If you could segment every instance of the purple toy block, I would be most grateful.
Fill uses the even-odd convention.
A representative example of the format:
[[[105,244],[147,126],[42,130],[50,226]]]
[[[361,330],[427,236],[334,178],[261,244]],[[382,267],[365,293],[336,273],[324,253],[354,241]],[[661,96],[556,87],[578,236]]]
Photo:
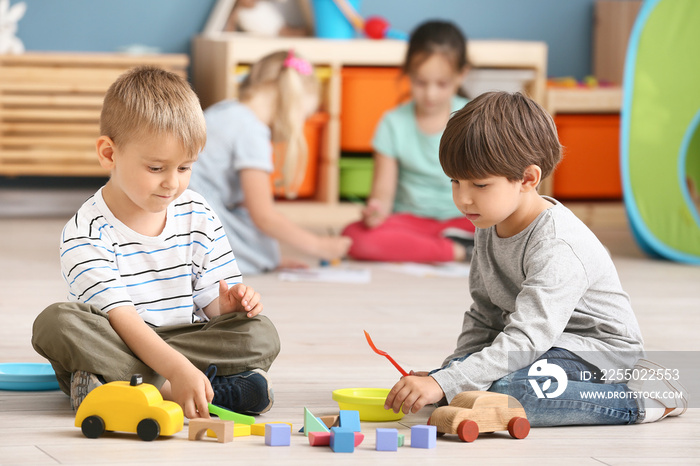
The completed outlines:
[[[265,424],[265,443],[269,446],[289,446],[291,442],[291,430],[288,424]]]
[[[411,427],[411,448],[423,448],[428,449],[435,448],[436,444],[437,430],[436,426],[430,425],[416,425]]]
[[[333,427],[331,430],[330,447],[335,452],[346,452],[353,453],[355,445],[355,432],[347,428]]]
[[[359,412],[354,410],[340,410],[339,415],[339,427],[346,429],[349,429],[355,432],[361,432],[361,429]]]
[[[376,428],[376,451],[398,451],[398,430],[394,428]]]

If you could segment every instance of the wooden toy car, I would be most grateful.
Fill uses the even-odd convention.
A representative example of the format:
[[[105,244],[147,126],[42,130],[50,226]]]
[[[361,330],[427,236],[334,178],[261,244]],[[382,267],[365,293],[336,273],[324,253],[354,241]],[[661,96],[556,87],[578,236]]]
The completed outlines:
[[[184,416],[181,407],[176,403],[164,400],[156,387],[150,384],[143,383],[140,375],[133,375],[130,382],[122,381],[111,382],[100,386],[91,391],[79,406],[75,420],[75,426],[80,427],[84,435],[89,438],[97,438],[106,431],[119,431],[136,433],[143,441],[152,441],[161,435],[170,436],[182,430],[184,423]]]
[[[461,441],[472,442],[478,437],[479,433],[501,431],[507,430],[513,438],[522,439],[529,435],[530,426],[522,405],[514,398],[504,394],[482,391],[466,391],[455,396],[449,406],[438,407],[432,414],[428,421],[429,425],[437,426],[438,435],[449,434],[457,434]]]

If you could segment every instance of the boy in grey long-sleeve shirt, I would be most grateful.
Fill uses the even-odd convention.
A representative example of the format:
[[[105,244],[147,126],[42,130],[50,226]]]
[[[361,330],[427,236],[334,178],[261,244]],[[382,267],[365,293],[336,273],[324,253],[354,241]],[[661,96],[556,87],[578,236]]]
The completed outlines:
[[[637,359],[643,355],[642,336],[627,294],[623,290],[610,255],[592,232],[563,205],[536,192],[540,181],[548,176],[562,157],[553,120],[539,105],[518,93],[492,92],[477,97],[451,117],[441,139],[440,163],[451,180],[455,205],[476,226],[475,245],[470,274],[470,290],[474,302],[466,313],[456,349],[440,369],[402,378],[388,394],[384,408],[414,413],[427,404],[451,400],[461,391],[486,390],[508,394],[521,401],[532,426],[587,424],[627,424],[653,421],[685,412],[688,397],[667,396],[646,399],[641,393],[685,392],[677,380],[645,377],[646,373],[665,369],[649,361]]]

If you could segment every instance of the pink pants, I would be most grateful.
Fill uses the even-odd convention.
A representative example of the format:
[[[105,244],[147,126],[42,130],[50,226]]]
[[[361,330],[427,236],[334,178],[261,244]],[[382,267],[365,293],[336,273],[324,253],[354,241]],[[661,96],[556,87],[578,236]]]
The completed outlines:
[[[448,262],[454,259],[453,242],[440,234],[447,228],[456,228],[473,233],[475,228],[471,222],[463,217],[454,218],[443,221],[402,213],[393,215],[377,228],[369,229],[361,222],[356,222],[347,226],[342,234],[351,238],[353,243],[348,256],[358,260],[397,262]]]

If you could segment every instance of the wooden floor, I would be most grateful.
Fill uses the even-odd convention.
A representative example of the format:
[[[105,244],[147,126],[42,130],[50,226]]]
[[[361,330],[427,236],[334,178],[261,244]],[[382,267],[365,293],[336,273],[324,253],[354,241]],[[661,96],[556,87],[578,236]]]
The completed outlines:
[[[262,437],[240,437],[227,444],[187,441],[187,428],[173,437],[144,443],[132,435],[111,433],[97,440],[87,440],[75,426],[68,399],[62,392],[0,392],[0,464],[233,464],[360,464],[458,464],[579,465],[700,464],[700,410],[692,408],[683,416],[648,425],[551,428],[534,428],[525,440],[514,440],[504,433],[485,435],[468,445],[443,436],[435,449],[426,450],[403,447],[397,452],[375,452],[374,427],[398,427],[410,445],[409,426],[425,422],[431,410],[427,408],[396,423],[362,424],[366,439],[354,454],[335,454],[325,447],[310,447],[303,436],[295,432],[302,426],[304,406],[318,416],[337,412],[338,407],[331,397],[333,389],[349,387],[390,387],[400,374],[384,359],[371,352],[361,330],[369,330],[377,346],[388,351],[403,367],[419,370],[434,369],[453,348],[460,326],[463,312],[470,302],[466,278],[413,277],[372,265],[361,264],[371,269],[372,281],[366,285],[294,283],[280,281],[275,274],[249,277],[247,281],[263,295],[266,314],[275,322],[281,336],[282,352],[270,371],[276,395],[275,407],[260,421],[287,421],[295,425],[291,447],[266,447]],[[36,214],[0,214],[0,362],[42,362],[30,345],[32,319],[48,304],[65,298],[65,289],[59,272],[57,248],[61,228],[75,208],[72,197],[37,200]],[[647,350],[700,350],[698,331],[700,327],[700,268],[652,260],[640,254],[627,229],[623,210],[620,204],[588,204],[572,206],[577,214],[590,224],[612,253],[623,284],[630,295],[646,341]],[[338,227],[356,214],[356,206],[344,206],[322,216],[312,215],[303,218],[312,228]],[[303,212],[290,206],[289,213],[302,219]],[[46,203],[58,200],[59,206],[47,208]],[[46,214],[57,210],[58,219]]]

